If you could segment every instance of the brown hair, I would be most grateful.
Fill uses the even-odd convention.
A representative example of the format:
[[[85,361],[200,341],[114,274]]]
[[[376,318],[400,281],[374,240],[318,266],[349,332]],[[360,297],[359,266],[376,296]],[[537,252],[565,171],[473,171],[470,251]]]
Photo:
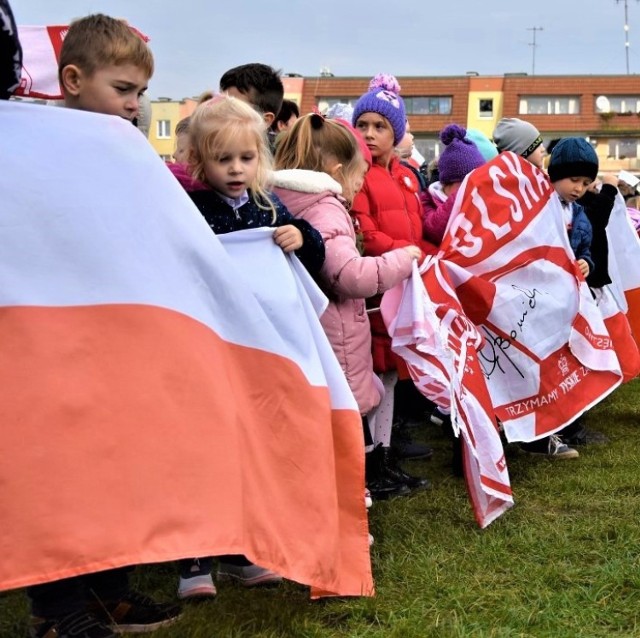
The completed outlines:
[[[266,135],[264,120],[258,112],[241,100],[225,95],[219,95],[214,98],[199,105],[190,117],[188,128],[191,149],[189,168],[193,177],[201,181],[206,181],[204,170],[204,162],[209,159],[220,157],[226,150],[230,141],[241,135],[250,134],[255,140],[258,153],[258,168],[255,180],[249,187],[256,203],[260,208],[272,210],[274,222],[276,220],[276,211],[269,196],[267,189],[272,166],[272,162]]]
[[[322,115],[311,113],[298,119],[279,144],[276,151],[275,164],[277,169],[305,169],[314,171],[327,172],[329,159],[341,164],[342,184],[344,197],[348,200],[354,196],[352,184],[357,170],[365,162],[354,134],[338,122],[325,119]]]
[[[132,31],[125,21],[117,19],[101,14],[93,14],[72,22],[62,44],[58,69],[60,80],[64,67],[74,64],[89,76],[97,70],[112,65],[132,64],[145,72],[149,79],[153,74],[154,68],[153,54],[141,37]]]

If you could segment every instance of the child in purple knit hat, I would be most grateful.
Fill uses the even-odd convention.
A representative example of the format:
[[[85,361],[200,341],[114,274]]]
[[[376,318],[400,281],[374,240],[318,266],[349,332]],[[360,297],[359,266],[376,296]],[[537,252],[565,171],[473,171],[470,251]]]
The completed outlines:
[[[355,127],[358,120],[364,113],[376,113],[384,117],[389,123],[393,131],[394,136],[393,145],[397,146],[404,136],[406,129],[406,113],[404,103],[399,94],[401,88],[394,76],[386,74],[378,74],[371,81],[367,92],[359,98],[354,108],[352,123]]]
[[[423,236],[436,245],[440,244],[447,226],[457,191],[465,176],[476,168],[484,164],[485,160],[475,144],[466,137],[466,129],[455,124],[450,124],[440,132],[440,138],[445,147],[438,161],[439,181],[432,184],[421,195],[423,214]]]

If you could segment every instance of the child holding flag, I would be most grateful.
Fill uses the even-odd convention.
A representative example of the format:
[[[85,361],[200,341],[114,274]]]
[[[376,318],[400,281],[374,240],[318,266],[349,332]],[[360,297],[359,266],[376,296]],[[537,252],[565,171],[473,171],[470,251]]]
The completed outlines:
[[[188,165],[174,164],[168,166],[181,183],[213,231],[218,234],[254,228],[274,227],[273,240],[286,253],[294,252],[312,274],[316,274],[322,266],[325,256],[324,245],[320,234],[305,220],[295,219],[278,199],[266,190],[271,160],[264,121],[258,112],[242,100],[226,95],[220,95],[202,103],[189,119],[189,136]],[[213,557],[181,560],[178,596],[183,599],[215,596],[217,592],[212,577]],[[225,556],[220,558],[218,577],[225,579],[233,578],[246,586],[273,584],[281,581],[281,577],[269,570],[253,564],[243,556]]]
[[[59,65],[59,75],[66,107],[121,117],[133,121],[139,111],[139,101],[153,72],[154,63],[151,52],[145,43],[125,22],[100,14],[85,17],[72,23],[63,43]],[[31,602],[32,621],[31,636],[35,638],[113,638],[121,632],[147,632],[172,623],[180,616],[180,610],[176,605],[158,603],[129,589],[129,568],[119,568],[28,587],[27,592]]]

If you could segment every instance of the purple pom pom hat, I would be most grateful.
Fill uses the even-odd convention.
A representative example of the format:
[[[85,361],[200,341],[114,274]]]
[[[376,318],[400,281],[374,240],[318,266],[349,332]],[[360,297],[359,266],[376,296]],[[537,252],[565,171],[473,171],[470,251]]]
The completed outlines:
[[[399,94],[401,87],[394,76],[386,74],[378,74],[371,81],[367,92],[359,98],[354,108],[352,123],[356,126],[357,121],[362,114],[370,112],[379,114],[388,120],[394,133],[394,146],[398,144],[404,136],[406,129],[406,113],[403,101]]]

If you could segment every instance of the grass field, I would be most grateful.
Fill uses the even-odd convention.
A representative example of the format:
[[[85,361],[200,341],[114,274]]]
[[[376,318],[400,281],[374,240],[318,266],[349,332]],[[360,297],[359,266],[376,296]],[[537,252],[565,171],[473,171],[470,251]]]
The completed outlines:
[[[318,638],[341,637],[393,638],[460,637],[487,638],[543,637],[594,638],[609,636],[640,636],[640,447],[640,380],[622,387],[588,414],[587,425],[610,436],[609,444],[580,448],[580,459],[553,462],[528,456],[512,445],[506,448],[516,506],[485,530],[477,529],[462,480],[449,475],[447,443],[433,426],[421,433],[436,450],[432,462],[407,464],[407,469],[429,476],[434,488],[407,498],[374,505],[369,515],[374,536],[373,561],[378,596],[368,599],[309,601],[307,589],[292,583],[258,592],[223,583],[214,602],[187,605],[180,623],[152,634],[158,638],[278,638],[291,637]],[[25,637],[29,621],[26,599],[22,591],[0,595],[0,638]],[[170,600],[175,594],[176,570],[172,564],[139,568],[135,576],[136,585],[144,591]]]

